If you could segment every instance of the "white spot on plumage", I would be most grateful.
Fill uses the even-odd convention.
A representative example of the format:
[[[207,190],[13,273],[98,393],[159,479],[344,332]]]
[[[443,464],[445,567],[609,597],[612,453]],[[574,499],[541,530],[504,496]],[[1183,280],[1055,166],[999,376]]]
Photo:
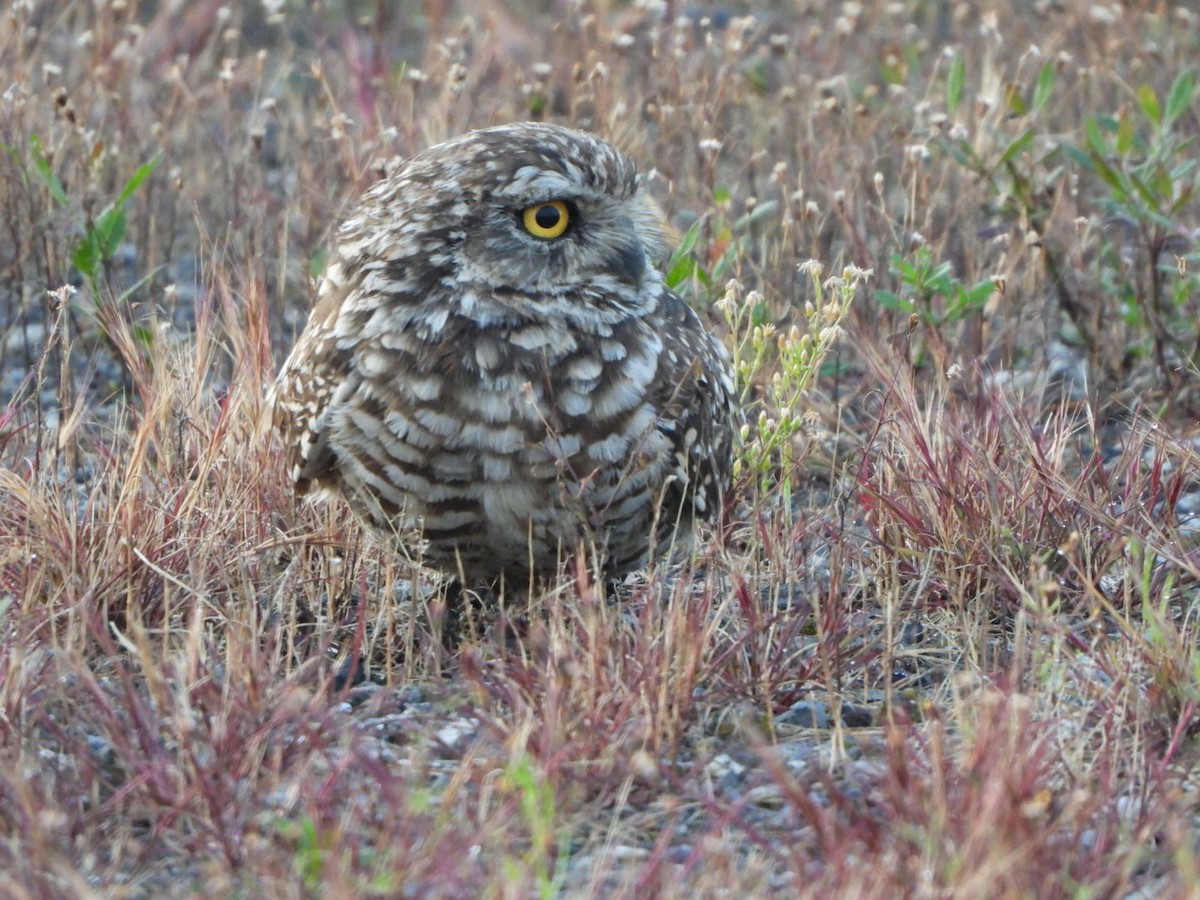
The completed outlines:
[[[577,417],[588,414],[592,409],[592,402],[588,396],[573,390],[564,390],[559,393],[558,404],[562,411],[570,416]]]
[[[504,481],[512,478],[514,471],[513,458],[508,455],[501,456],[489,453],[481,457],[483,477],[489,480],[497,480]]]
[[[525,350],[537,350],[546,346],[551,342],[552,334],[548,329],[540,326],[529,326],[511,334],[509,339],[512,344]]]
[[[594,394],[591,412],[593,416],[602,420],[614,417],[630,409],[644,398],[646,385],[650,382],[636,378],[636,373],[623,374]]]
[[[571,361],[567,368],[565,373],[568,378],[584,381],[594,380],[600,376],[603,370],[600,360],[592,356],[583,356]]]
[[[487,387],[483,387],[477,391],[463,394],[459,400],[464,412],[489,423],[505,422],[513,418],[516,410],[524,406],[515,402],[510,394]]]
[[[598,463],[614,463],[621,459],[629,445],[631,439],[623,432],[614,432],[602,440],[589,445],[587,449],[587,454],[590,459]]]
[[[406,384],[407,391],[418,400],[429,402],[437,399],[440,395],[444,380],[435,376],[427,376],[423,378],[414,378]]]
[[[479,339],[475,347],[475,355],[476,361],[481,371],[488,372],[496,368],[500,362],[500,352],[496,342],[492,339],[486,336]]]
[[[500,453],[512,453],[527,443],[524,431],[520,427],[512,426],[500,429],[482,423],[470,422],[462,424],[459,442],[463,446]]]
[[[433,434],[447,437],[458,434],[462,428],[461,420],[449,414],[428,408],[421,408],[414,411],[413,419]]]
[[[577,435],[550,435],[541,443],[541,447],[552,457],[558,459],[566,459],[578,453],[582,446],[582,439]]]

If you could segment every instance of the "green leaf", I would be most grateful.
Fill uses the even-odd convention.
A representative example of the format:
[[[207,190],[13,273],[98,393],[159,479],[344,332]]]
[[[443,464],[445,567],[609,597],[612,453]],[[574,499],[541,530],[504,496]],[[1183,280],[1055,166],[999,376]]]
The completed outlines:
[[[902,298],[892,291],[886,290],[879,290],[875,292],[875,298],[881,308],[901,311],[906,313],[910,313],[914,310],[914,306],[911,301]]]
[[[1089,171],[1095,171],[1095,164],[1091,155],[1086,151],[1081,148],[1071,145],[1065,145],[1064,149],[1067,155],[1073,162]]]
[[[925,276],[928,283],[939,287],[948,285],[953,282],[952,275],[952,264],[948,261],[944,261]]]
[[[961,102],[965,80],[965,64],[961,53],[956,55],[950,70],[947,86],[947,107],[949,114],[953,115]]]
[[[722,283],[728,280],[728,273],[736,269],[741,250],[741,243],[730,241],[726,246],[720,258],[713,265],[710,272],[706,270],[701,266],[697,266],[696,278],[707,287],[713,283]]]
[[[1010,83],[1005,85],[1005,103],[1009,111],[1016,116],[1023,116],[1028,113],[1029,108],[1021,94],[1019,86]]]
[[[758,204],[749,212],[740,217],[734,224],[732,230],[736,232],[743,230],[752,224],[773,214],[778,205],[778,201],[765,201]]]
[[[116,207],[121,207],[129,200],[137,189],[153,172],[161,161],[162,154],[160,152],[138,168],[130,178],[119,196],[112,205]]]
[[[906,69],[903,63],[893,64],[888,64],[887,59],[891,57],[885,57],[880,66],[880,74],[885,83],[890,85],[895,84],[904,84],[905,81]]]
[[[1168,170],[1161,163],[1155,166],[1149,182],[1157,201],[1156,206],[1161,207],[1168,205],[1175,195],[1174,183]]]
[[[770,87],[770,83],[764,62],[759,62],[756,64],[752,64],[743,69],[743,76],[755,92],[759,94],[764,94],[768,93]]]
[[[1176,213],[1191,200],[1194,194],[1196,185],[1194,183],[1189,185],[1181,191],[1179,196],[1172,205],[1169,211],[1172,215]]]
[[[854,371],[854,364],[848,360],[836,358],[826,358],[821,365],[818,371],[818,378],[823,381],[846,375]]]
[[[705,217],[699,217],[688,229],[679,246],[671,256],[667,264],[665,281],[668,287],[675,288],[696,276],[704,284],[708,284],[708,275],[690,255],[696,244],[705,221]]]
[[[30,137],[30,142],[33,154],[33,161],[34,169],[50,191],[56,201],[63,206],[68,205],[68,199],[60,179],[52,170],[43,150],[40,139],[35,135]]]
[[[1132,116],[1126,111],[1119,118],[1115,149],[1118,156],[1123,157],[1128,156],[1133,146],[1134,138],[1136,134]]]
[[[1107,140],[1101,132],[1100,127],[1100,122],[1099,118],[1088,116],[1085,121],[1085,127],[1088,148],[1101,157],[1108,157],[1113,155],[1113,151]]]
[[[115,254],[126,232],[126,217],[123,206],[115,206],[106,210],[95,223],[94,230],[102,260],[111,259]]]
[[[1163,120],[1164,127],[1170,127],[1191,105],[1196,89],[1196,74],[1194,69],[1188,69],[1181,73],[1173,83],[1167,98],[1165,114]]]
[[[685,234],[679,246],[673,254],[671,258],[672,263],[683,257],[688,256],[694,248],[697,242],[701,231],[705,222],[705,217],[699,217],[689,228]]]
[[[767,324],[770,319],[770,311],[767,304],[764,300],[751,308],[750,315],[750,321],[753,326],[758,326]]]
[[[968,146],[965,141],[961,141],[957,144],[951,144],[946,142],[942,142],[956,163],[965,168],[977,171],[982,168]]]
[[[995,282],[990,279],[987,279],[966,290],[960,289],[960,296],[965,307],[970,309],[981,308],[997,289]]]
[[[1134,188],[1137,195],[1145,204],[1147,209],[1137,211],[1143,214],[1152,210],[1157,209],[1158,203],[1158,199],[1155,192],[1155,188],[1136,173],[1130,172],[1128,175],[1128,181]]]
[[[161,271],[163,267],[160,266],[150,271],[136,282],[124,290],[115,300],[118,305],[126,303],[136,292],[140,290],[156,276]]]
[[[675,289],[693,279],[698,281],[706,287],[711,285],[712,280],[708,272],[691,256],[683,256],[668,271],[664,281],[668,287]]]
[[[82,274],[90,280],[94,280],[99,273],[99,266],[101,257],[99,243],[94,230],[88,230],[77,246],[72,256],[72,263]]]
[[[125,205],[136,191],[155,169],[161,160],[161,154],[156,154],[152,159],[137,168],[128,181],[117,199],[105,209],[95,221],[87,223],[84,236],[76,247],[71,260],[79,271],[92,282],[99,276],[101,264],[114,256],[126,234],[127,224]],[[35,146],[35,158],[39,148]]]
[[[1161,108],[1156,94],[1153,88],[1149,85],[1143,85],[1138,88],[1137,93],[1140,107],[1145,115],[1156,125],[1161,124],[1162,116]]]
[[[1127,180],[1114,169],[1104,158],[1093,150],[1091,154],[1092,168],[1114,191],[1115,198],[1123,203],[1134,193]]]
[[[324,248],[318,248],[313,254],[310,260],[309,267],[309,274],[311,278],[316,279],[321,277],[325,271],[328,263],[328,250]]]
[[[997,167],[1001,166],[1013,159],[1019,153],[1032,143],[1036,134],[1035,130],[1030,128],[1011,142],[1002,154],[997,163]]]
[[[1196,167],[1198,161],[1195,159],[1186,159],[1170,170],[1170,175],[1173,180],[1178,181],[1183,180],[1188,178]]]
[[[1032,108],[1035,113],[1043,109],[1049,100],[1056,82],[1056,71],[1053,63],[1047,62],[1040,71],[1035,87],[1032,102]]]
[[[664,280],[666,286],[674,290],[689,280],[695,273],[698,265],[694,259],[685,256],[681,258],[667,270]]]

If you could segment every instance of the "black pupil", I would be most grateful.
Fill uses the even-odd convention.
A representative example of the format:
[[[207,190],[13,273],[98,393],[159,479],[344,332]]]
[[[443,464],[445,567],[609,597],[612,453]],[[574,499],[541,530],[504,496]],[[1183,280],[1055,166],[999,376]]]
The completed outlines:
[[[538,226],[545,230],[550,230],[556,227],[559,223],[561,216],[559,209],[554,206],[548,204],[540,207],[536,210],[534,218]]]

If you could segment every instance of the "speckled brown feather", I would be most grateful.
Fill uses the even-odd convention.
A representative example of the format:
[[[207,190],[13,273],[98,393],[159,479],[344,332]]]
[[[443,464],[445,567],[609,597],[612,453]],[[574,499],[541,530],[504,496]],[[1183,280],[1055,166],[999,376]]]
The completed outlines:
[[[635,166],[612,146],[592,136],[554,126],[527,123],[474,132],[423,152],[372,189],[342,229],[311,318],[274,386],[274,422],[284,438],[297,491],[338,490],[370,525],[402,542],[424,540],[424,557],[434,566],[480,581],[550,572],[584,540],[596,542],[613,577],[637,567],[696,519],[714,518],[729,480],[734,425],[732,377],[726,352],[650,264],[662,250],[658,210],[642,191]],[[576,220],[560,239],[536,239],[520,226],[520,212],[533,204],[560,199],[570,203]]]

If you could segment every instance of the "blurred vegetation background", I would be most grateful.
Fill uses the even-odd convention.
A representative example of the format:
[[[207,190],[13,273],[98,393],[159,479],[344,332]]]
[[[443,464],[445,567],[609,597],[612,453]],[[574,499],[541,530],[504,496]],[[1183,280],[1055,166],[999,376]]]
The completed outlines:
[[[1200,15],[1188,3],[1064,0],[712,3],[543,0],[393,2],[9,0],[0,16],[0,892],[17,896],[766,896],[1196,896],[1200,683],[1195,426],[1200,349],[1196,94]],[[700,543],[694,571],[650,574],[622,607],[606,604],[584,577],[547,594],[519,643],[485,639],[450,660],[422,617],[445,604],[429,575],[365,538],[343,508],[295,505],[275,441],[260,428],[265,390],[306,316],[337,222],[359,194],[406,156],[466,129],[525,118],[596,131],[638,159],[677,236],[663,270],[735,352],[747,424],[730,527]],[[370,677],[350,687],[348,656]]]

